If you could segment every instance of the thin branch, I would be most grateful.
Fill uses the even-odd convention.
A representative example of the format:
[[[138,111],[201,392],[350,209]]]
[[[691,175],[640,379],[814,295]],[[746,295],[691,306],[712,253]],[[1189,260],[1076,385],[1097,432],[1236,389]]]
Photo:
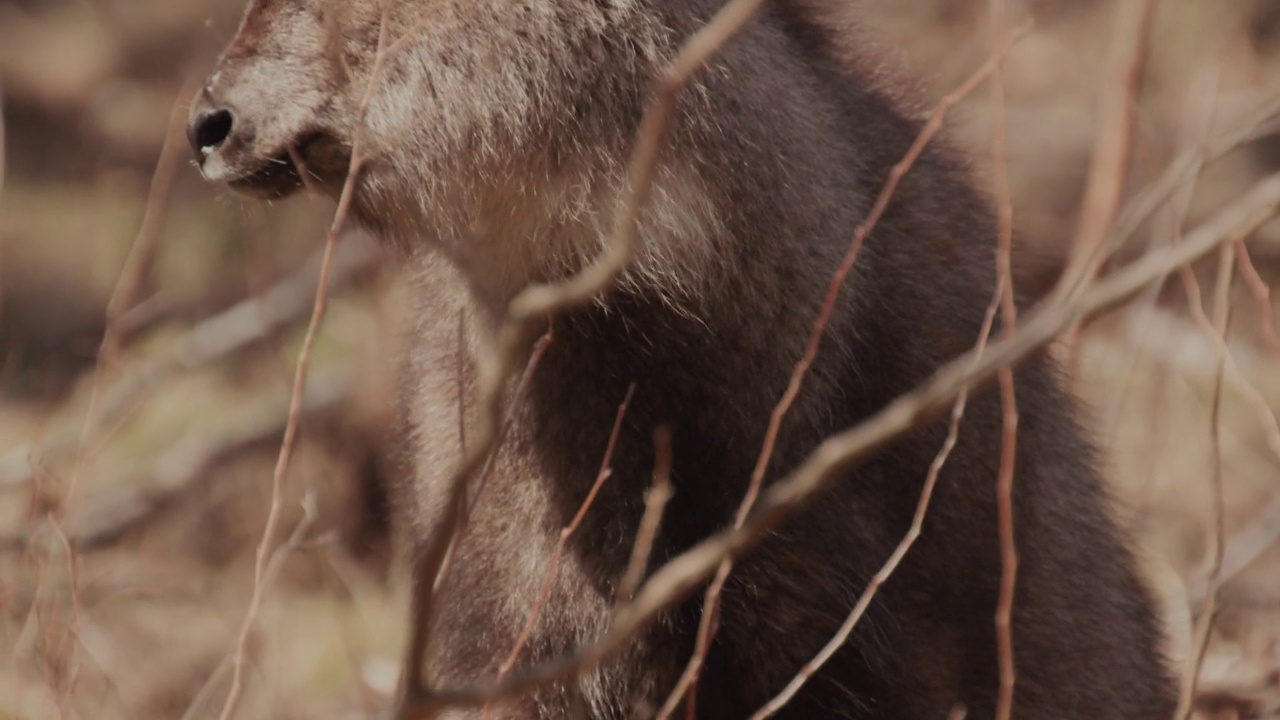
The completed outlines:
[[[80,574],[75,549],[55,516],[50,515],[48,519],[50,526],[56,535],[68,568],[68,581],[70,588],[71,604],[62,634],[62,641],[58,643],[63,675],[67,672],[66,664],[71,661],[73,649],[79,644],[79,624],[81,620],[82,602],[80,595]],[[81,664],[77,663],[71,671],[72,676],[59,700],[59,708],[65,717],[66,707],[73,697],[76,680],[80,671]]]
[[[1120,207],[1128,171],[1136,111],[1136,94],[1145,64],[1154,4],[1153,0],[1140,0],[1117,6],[1116,37],[1108,67],[1109,71],[1101,90],[1099,132],[1093,155],[1076,233],[1072,243],[1072,257],[1056,291],[1077,293],[1095,276],[1105,258],[1106,240],[1111,235]]]
[[[514,390],[507,402],[507,408],[495,442],[495,449],[503,443],[506,432],[513,422],[521,402],[528,395],[528,388],[544,355],[554,340],[554,322],[548,318],[546,330],[534,344]],[[458,532],[459,537],[464,533],[469,514],[480,501],[484,488],[496,465],[497,453],[491,451],[475,482],[476,486],[469,502],[468,515],[462,518],[463,523]]]
[[[298,358],[284,434],[272,479],[271,499],[266,522],[255,556],[254,575],[254,588],[238,638],[232,664],[232,684],[226,701],[219,716],[219,720],[230,720],[234,715],[243,691],[244,668],[247,661],[249,640],[267,589],[267,568],[275,535],[282,515],[285,481],[298,430],[312,349],[326,308],[328,280],[333,252],[341,226],[345,221],[355,184],[354,179],[359,172],[358,145],[353,151],[352,169],[342,192],[338,211],[329,232],[311,319]]]
[[[1158,178],[1127,202],[1115,224],[1115,230],[1107,243],[1112,254],[1122,248],[1127,240],[1176,193],[1197,177],[1204,165],[1221,158],[1242,145],[1257,139],[1262,128],[1267,126],[1280,106],[1280,97],[1265,104],[1239,127],[1225,132],[1183,152],[1168,165]]]
[[[113,365],[120,351],[119,338],[115,333],[123,316],[134,304],[152,266],[168,213],[172,188],[177,171],[186,155],[187,149],[183,140],[189,99],[197,89],[198,83],[189,79],[172,107],[165,139],[151,184],[140,229],[126,259],[117,283],[107,303],[107,322],[109,331],[104,336],[101,352],[106,363]]]
[[[1183,286],[1189,300],[1188,306],[1192,319],[1199,329],[1214,345],[1215,357],[1221,356],[1225,378],[1241,395],[1243,400],[1253,408],[1275,462],[1280,461],[1280,425],[1267,400],[1239,367],[1227,344],[1225,332],[1219,332],[1215,323],[1204,313],[1199,286],[1191,267],[1183,267],[1180,272]],[[1263,511],[1260,523],[1224,541],[1221,560],[1207,582],[1194,581],[1188,583],[1187,594],[1193,609],[1203,609],[1220,587],[1245,567],[1276,538],[1277,526],[1270,517],[1274,512]],[[1247,236],[1269,219],[1269,214],[1261,213],[1254,217],[1236,233],[1232,253],[1237,258]]]
[[[476,443],[454,473],[446,505],[446,518],[435,526],[413,570],[415,588],[410,621],[409,643],[403,668],[396,717],[409,718],[426,711],[434,702],[431,691],[423,686],[422,671],[429,639],[434,590],[465,511],[466,483],[496,447],[500,427],[503,387],[513,368],[531,323],[589,302],[611,287],[630,261],[637,236],[640,210],[647,205],[677,100],[696,72],[753,17],[765,0],[731,0],[682,46],[675,59],[660,81],[642,119],[630,163],[627,189],[608,244],[592,263],[564,282],[526,287],[509,303],[507,315],[492,339],[491,351],[482,353],[478,363],[480,413]]]
[[[1236,244],[1236,256],[1240,275],[1253,296],[1259,313],[1259,324],[1264,343],[1280,357],[1280,337],[1277,333],[1271,301],[1271,289],[1261,277],[1254,266],[1242,237]]]
[[[437,529],[427,543],[427,550],[415,560],[411,574],[410,640],[406,647],[401,669],[400,683],[393,718],[411,717],[426,692],[421,680],[434,595],[438,590],[450,567],[454,553],[467,529],[471,512],[480,500],[489,477],[496,466],[498,450],[540,361],[554,337],[554,324],[548,319],[547,329],[534,345],[513,394],[507,401],[507,408],[492,435],[482,438],[481,442],[490,448],[487,454],[462,446],[463,465],[451,477],[452,486],[444,521],[437,523]],[[483,460],[475,482],[476,487],[469,500],[467,489],[471,472],[468,458]],[[482,404],[488,408],[490,403],[502,404],[501,388],[491,389]],[[465,407],[460,405],[460,428],[464,424]],[[481,353],[481,359],[492,356],[490,351]],[[481,420],[488,418],[482,406]],[[485,394],[483,377],[481,393]],[[459,352],[465,351],[460,344]]]
[[[1227,539],[1222,565],[1214,588],[1220,587],[1248,566],[1280,536],[1280,497],[1255,512],[1248,525],[1233,532]],[[1228,352],[1225,356],[1226,381],[1255,412],[1274,463],[1280,462],[1280,425],[1261,391],[1250,381],[1237,361],[1237,352]],[[1214,345],[1215,355],[1220,348],[1220,341],[1209,318],[1196,308],[1202,304],[1194,275],[1183,268],[1183,288],[1189,298],[1188,306],[1198,334],[1206,335]],[[1187,596],[1193,610],[1197,612],[1202,608],[1211,588],[1202,578],[1194,577],[1187,582]],[[1189,342],[1191,338],[1179,337],[1153,343],[1148,347],[1134,347],[1136,353],[1146,352],[1162,358],[1179,343]],[[1235,235],[1236,256],[1244,238],[1269,219],[1269,214],[1259,214],[1243,225]],[[1151,320],[1144,320],[1144,330],[1153,327]],[[1136,345],[1144,344],[1138,339],[1133,339]],[[1204,368],[1194,368],[1193,372],[1199,372]],[[1215,373],[1213,366],[1207,372]]]
[[[888,559],[872,579],[842,625],[832,638],[810,662],[806,663],[782,691],[753,714],[749,720],[764,720],[774,715],[789,703],[799,691],[847,641],[880,589],[890,578],[920,536],[940,473],[957,443],[960,425],[965,412],[969,393],[966,387],[960,393],[952,407],[947,434],[943,444],[929,467],[910,528]],[[975,362],[980,358],[987,344],[1004,289],[1006,279],[1001,277],[989,303],[975,348]]]
[[[234,716],[243,692],[244,667],[247,661],[249,640],[267,589],[267,574],[272,544],[282,515],[285,481],[297,434],[312,349],[327,306],[328,284],[334,251],[341,229],[345,224],[364,162],[362,135],[358,133],[353,140],[348,170],[327,236],[311,318],[298,358],[294,379],[289,412],[272,480],[271,501],[264,529],[255,556],[253,593],[241,627],[232,663],[232,681],[228,695],[218,720],[229,720]],[[380,71],[387,31],[385,3],[379,26],[378,49],[371,71],[371,79],[362,99],[359,117],[363,120],[376,79]],[[297,165],[298,173],[305,185],[308,173],[303,165]],[[290,152],[296,163],[300,161],[296,152]]]
[[[90,439],[99,424],[98,405],[107,369],[117,364],[121,349],[120,320],[132,306],[152,265],[169,207],[173,182],[186,150],[182,139],[188,102],[196,87],[196,82],[188,81],[171,107],[169,121],[161,152],[153,173],[142,220],[106,307],[104,333],[98,348],[87,408],[80,431],[77,454],[62,500],[63,505],[71,502],[84,466]]]
[[[535,603],[508,656],[499,667],[498,680],[504,679],[514,666],[527,643],[549,596],[568,542],[580,526],[603,485],[612,474],[611,462],[625,416],[635,390],[635,384],[631,383],[618,409],[597,476],[572,521],[560,533],[558,541],[542,583]],[[483,709],[482,720],[488,720],[493,707],[491,703]]]
[[[781,423],[790,409],[817,354],[839,294],[867,238],[885,212],[901,181],[942,127],[948,112],[978,87],[1003,60],[1004,55],[1029,28],[1029,24],[1015,32],[988,61],[973,73],[955,90],[940,101],[904,156],[891,170],[867,217],[856,228],[847,253],[830,280],[822,308],[812,327],[804,355],[797,364],[784,393],[772,412],[763,443],[746,492],[735,516],[734,528],[740,528],[756,503],[774,450]],[[713,635],[720,596],[732,568],[732,559],[727,556],[706,592],[694,652],[680,678],[658,713],[657,718],[669,717],[686,693],[694,687]],[[686,707],[690,713],[696,707],[692,694]]]
[[[5,186],[7,153],[6,154],[7,140],[7,136],[4,118],[4,100],[3,93],[0,91],[0,194],[2,194]]]
[[[1179,353],[1180,349],[1206,335],[1206,321],[1195,317],[1194,327],[1187,329],[1180,318],[1174,318],[1171,313],[1148,308],[1142,315],[1130,320],[1126,331],[1130,354],[1144,354],[1175,371],[1210,376],[1214,375],[1217,344],[1214,335],[1208,335],[1214,349],[1207,362]],[[1280,496],[1275,496],[1254,511],[1242,527],[1235,528],[1228,538],[1218,582],[1219,588],[1248,566],[1280,536]],[[1272,457],[1259,459],[1275,464],[1280,463],[1280,429],[1264,397],[1245,375],[1239,358],[1240,348],[1232,348],[1226,358],[1226,380],[1258,414]],[[1186,596],[1194,613],[1199,614],[1209,591],[1208,584],[1202,576],[1197,575],[1187,579]],[[1269,218],[1261,216],[1241,228],[1233,241],[1238,247],[1240,238],[1252,232],[1250,225],[1260,224]],[[1256,361],[1266,362],[1264,355]]]
[[[612,240],[598,259],[584,271],[560,284],[531,286],[519,294],[511,303],[510,316],[516,320],[558,313],[591,301],[612,284],[630,260],[637,235],[640,210],[648,204],[658,166],[658,157],[666,138],[674,113],[676,102],[696,73],[733,37],[746,26],[767,0],[730,0],[686,42],[657,86],[640,126],[635,150],[630,163],[629,189],[614,228]]]
[[[514,391],[507,401],[507,407],[494,442],[494,449],[488,456],[474,483],[475,489],[471,492],[469,502],[464,496],[459,499],[466,505],[457,509],[457,524],[439,570],[435,577],[431,591],[436,592],[449,570],[453,557],[468,528],[471,514],[480,501],[489,478],[496,466],[498,456],[497,451],[505,441],[506,435],[523,398],[527,395],[528,387],[544,354],[554,339],[554,325],[549,319],[547,329],[534,345]],[[459,354],[458,367],[459,436],[461,453],[465,456],[466,451],[465,432],[465,394],[461,384],[461,370],[462,358]],[[460,314],[459,333],[459,353],[464,353],[462,316]]]
[[[996,715],[997,720],[1008,720],[1012,713],[1015,667],[1012,633],[1012,617],[1018,562],[1014,530],[1013,489],[1017,441],[1018,415],[1012,366],[1006,366],[998,372],[1002,418],[1002,436],[997,481],[997,509],[1001,564],[1001,576],[995,619],[999,675],[999,687]],[[993,109],[993,157],[997,219],[997,268],[1002,337],[1007,341],[1016,332],[1017,314],[1012,277],[1013,204],[1008,164],[1005,95],[1003,64],[996,62],[991,85]],[[991,0],[991,52],[994,58],[1000,51],[999,44],[1005,33],[1005,0]]]
[[[289,536],[280,546],[275,549],[265,567],[261,580],[264,591],[274,583],[287,559],[302,546],[307,535],[318,517],[315,493],[309,489],[299,503],[304,515],[294,527]],[[184,720],[197,717],[201,707],[211,696],[216,684],[221,682],[227,671],[234,671],[235,657],[222,662],[209,674],[200,690],[195,693],[192,700],[182,718]]]
[[[1253,409],[1276,461],[1280,461],[1280,426],[1265,397],[1238,366],[1234,354],[1230,352],[1225,335],[1217,330],[1214,322],[1204,312],[1200,289],[1193,270],[1187,265],[1179,269],[1183,288],[1188,297],[1188,310],[1198,329],[1213,343],[1216,357],[1221,356],[1225,378]],[[1275,539],[1276,523],[1269,517],[1275,513],[1264,511],[1260,522],[1246,531],[1226,540],[1218,567],[1209,580],[1201,583],[1197,578],[1188,584],[1187,593],[1193,609],[1202,610],[1213,593],[1242,569]],[[1250,262],[1239,255],[1245,246],[1244,239],[1270,218],[1270,213],[1259,213],[1238,229],[1233,244],[1233,254],[1246,282],[1256,294],[1256,287],[1249,279]],[[1175,198],[1179,219],[1174,225],[1174,235],[1176,239],[1190,202],[1192,187]],[[1269,305],[1264,296],[1263,301],[1269,310]]]
[[[131,245],[129,254],[118,278],[106,310],[106,327],[99,346],[89,393],[88,408],[79,428],[76,456],[65,488],[54,512],[49,514],[48,521],[64,546],[71,569],[70,578],[73,606],[64,633],[63,644],[64,656],[77,641],[75,618],[79,611],[79,574],[76,570],[73,550],[59,522],[59,517],[72,500],[89,453],[89,440],[96,426],[96,407],[107,367],[114,364],[119,342],[119,319],[125,309],[132,303],[149,267],[156,248],[169,201],[169,195],[180,157],[181,118],[189,88],[184,89],[173,105],[161,154],[154,171],[141,225]],[[4,143],[3,120],[0,116],[0,189],[3,185]],[[70,698],[75,682],[73,678],[64,695],[57,700],[62,716],[67,715],[66,701]]]
[[[454,377],[457,407],[457,424],[460,454],[465,455],[467,451],[466,424],[466,404],[465,363],[467,352],[466,311],[460,309],[458,313],[456,342],[455,351]]]
[[[2,198],[5,186],[7,155],[6,149],[7,145],[7,134],[5,124],[5,106],[3,92],[3,88],[0,88],[0,196]],[[3,317],[4,307],[4,297],[3,286],[0,286],[0,317]],[[4,253],[0,251],[0,258],[3,258]]]
[[[1180,240],[1194,194],[1202,171],[1208,160],[1206,154],[1213,123],[1216,117],[1216,103],[1203,103],[1203,97],[1218,97],[1222,67],[1216,62],[1201,69],[1187,92],[1185,114],[1190,120],[1182,131],[1191,136],[1190,147],[1182,156],[1188,158],[1187,169],[1177,185],[1170,185],[1169,196],[1159,202],[1168,200],[1173,219],[1170,225],[1170,237]],[[1108,431],[1104,436],[1114,440],[1123,407],[1128,397],[1142,357],[1141,353],[1132,353],[1127,359],[1127,365],[1119,392],[1114,394],[1106,412]],[[1132,221],[1134,206],[1146,200],[1152,187],[1146,192],[1128,203],[1126,210],[1117,221],[1117,227],[1109,244],[1112,253],[1116,253],[1127,236],[1126,220]],[[1160,294],[1160,287],[1152,286],[1135,301],[1134,308],[1154,309]],[[1160,207],[1158,203],[1150,207],[1152,214]],[[1166,178],[1175,167],[1171,165],[1165,172]]]
[[[665,425],[654,429],[655,462],[651,487],[646,496],[645,511],[640,522],[628,565],[615,595],[618,604],[630,602],[648,567],[649,557],[659,532],[665,508],[673,494],[670,481],[673,454],[672,447],[671,429]]]
[[[1183,266],[1181,273],[1192,315],[1215,343],[1216,369],[1210,423],[1212,446],[1214,491],[1211,508],[1210,557],[1207,586],[1208,594],[1198,620],[1194,647],[1180,688],[1177,719],[1190,720],[1193,710],[1197,680],[1205,658],[1210,634],[1218,612],[1217,598],[1226,547],[1224,519],[1224,487],[1221,438],[1221,414],[1224,383],[1229,355],[1226,338],[1230,307],[1230,290],[1233,271],[1235,243],[1227,243],[1221,247],[1217,282],[1215,286],[1214,315],[1212,320],[1205,316],[1198,283],[1190,266]]]

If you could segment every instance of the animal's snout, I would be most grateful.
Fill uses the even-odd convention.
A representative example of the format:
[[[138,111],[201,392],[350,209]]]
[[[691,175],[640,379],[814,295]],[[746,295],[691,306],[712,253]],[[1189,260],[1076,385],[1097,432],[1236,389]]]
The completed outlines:
[[[225,107],[198,110],[189,121],[187,129],[187,136],[193,150],[201,161],[219,148],[231,136],[235,123],[235,117],[231,110]]]

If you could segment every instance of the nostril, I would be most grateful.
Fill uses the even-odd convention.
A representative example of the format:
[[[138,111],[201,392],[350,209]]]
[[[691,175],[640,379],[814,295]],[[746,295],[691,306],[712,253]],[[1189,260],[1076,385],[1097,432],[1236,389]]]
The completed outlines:
[[[217,109],[200,114],[188,128],[188,137],[194,150],[201,156],[207,156],[225,142],[231,132],[234,121],[231,112],[225,109]]]

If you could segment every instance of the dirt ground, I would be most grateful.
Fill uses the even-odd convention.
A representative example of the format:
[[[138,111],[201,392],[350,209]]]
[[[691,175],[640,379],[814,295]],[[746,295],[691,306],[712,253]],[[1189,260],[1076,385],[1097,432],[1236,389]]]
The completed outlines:
[[[242,0],[0,0],[0,507],[0,720],[217,717],[229,691],[231,665],[254,590],[255,553],[270,503],[271,481],[331,205],[311,198],[266,205],[204,185],[191,165],[178,123],[191,82],[202,77],[237,23]],[[1280,221],[1272,220],[1248,237],[1249,265],[1222,277],[1215,257],[1085,326],[1076,342],[1058,345],[1102,453],[1120,517],[1131,529],[1168,621],[1171,659],[1183,668],[1198,654],[1197,621],[1211,596],[1217,608],[1197,686],[1197,712],[1206,719],[1280,717],[1280,343],[1270,287],[1280,280]],[[391,471],[386,444],[395,376],[403,278],[370,239],[353,233],[340,248],[330,308],[317,344],[279,530],[256,625],[243,639],[249,664],[239,718],[367,718],[385,707],[394,686],[404,629],[404,583],[390,546],[383,487]],[[1280,167],[1280,11],[1272,0],[1159,0],[1142,77],[1121,223],[1137,230],[1106,267],[1118,266],[1179,237]],[[1077,231],[1116,30],[1115,3],[1098,0],[1011,0],[1011,22],[1036,21],[1009,54],[1006,72],[1009,159],[1019,245],[1016,272],[1027,289],[1049,289]],[[860,0],[867,14],[866,57],[915,79],[923,114],[983,62],[989,50],[987,3],[974,0]],[[971,155],[979,178],[991,179],[994,113],[990,93],[982,88],[952,111],[946,133]],[[1211,148],[1203,170],[1145,217],[1135,210],[1172,166]],[[1194,310],[1213,318],[1218,278],[1229,277],[1228,360],[1221,374],[1218,345]],[[1217,583],[1211,580],[1219,494],[1225,545]]]

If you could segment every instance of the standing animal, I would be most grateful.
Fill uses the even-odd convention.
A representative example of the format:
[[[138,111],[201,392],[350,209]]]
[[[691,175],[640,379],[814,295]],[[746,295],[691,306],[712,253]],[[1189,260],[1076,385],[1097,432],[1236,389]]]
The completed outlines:
[[[654,566],[729,524],[746,488],[769,418],[804,347],[831,277],[872,199],[920,129],[884,77],[865,70],[870,59],[838,10],[815,0],[776,0],[716,57],[679,100],[650,202],[640,216],[638,253],[614,287],[597,302],[554,318],[554,336],[512,414],[511,430],[441,587],[427,663],[433,685],[469,684],[496,675],[532,610],[559,536],[596,477],[619,403],[635,384],[612,459],[612,474],[575,534],[519,664],[523,668],[568,652],[605,631],[641,516],[655,460],[654,427],[672,427],[672,500],[653,550]],[[251,195],[280,198],[308,185],[337,196],[357,139],[371,152],[356,181],[349,217],[397,246],[417,269],[414,341],[402,384],[411,472],[398,497],[410,538],[420,543],[442,514],[449,472],[459,456],[457,368],[469,393],[474,336],[493,329],[513,296],[530,283],[565,279],[602,251],[627,188],[626,169],[650,89],[683,42],[719,8],[715,0],[252,0],[241,25],[192,107],[189,134],[205,177]],[[1173,714],[1172,685],[1160,658],[1161,632],[1077,421],[1051,359],[1041,355],[1018,370],[1016,385],[1021,411],[1014,504],[1020,568],[1012,626],[1017,672],[1014,717],[1092,720],[1164,718]],[[858,423],[974,344],[995,282],[993,212],[952,150],[934,146],[912,168],[868,241],[835,306],[822,347],[779,434],[767,482],[796,467],[823,439]],[[919,540],[849,639],[783,711],[784,717],[935,719],[962,705],[972,718],[992,718],[999,686],[994,615],[1001,573],[995,490],[1002,421],[997,397],[986,391],[973,398]],[[934,422],[864,462],[737,564],[723,592],[719,625],[698,685],[697,718],[743,718],[777,693],[829,639],[905,532],[945,427]],[[602,666],[497,707],[499,718],[645,717],[665,700],[692,651],[702,601],[700,593],[673,609]]]

